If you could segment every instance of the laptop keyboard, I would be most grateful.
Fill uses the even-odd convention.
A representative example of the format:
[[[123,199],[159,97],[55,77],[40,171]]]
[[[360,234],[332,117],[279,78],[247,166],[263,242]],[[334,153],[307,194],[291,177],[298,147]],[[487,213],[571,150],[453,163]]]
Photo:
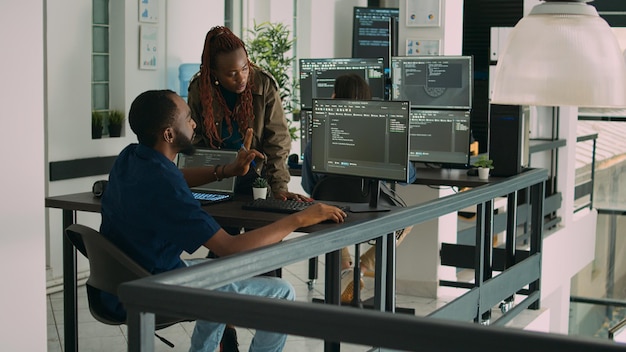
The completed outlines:
[[[231,196],[227,194],[203,193],[205,192],[192,192],[193,195],[195,199],[199,201],[203,204],[207,204],[212,203],[223,201],[231,198]]]

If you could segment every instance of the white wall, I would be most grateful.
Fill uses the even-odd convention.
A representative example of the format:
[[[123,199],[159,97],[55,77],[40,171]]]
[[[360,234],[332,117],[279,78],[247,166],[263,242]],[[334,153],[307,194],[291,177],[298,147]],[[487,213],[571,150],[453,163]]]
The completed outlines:
[[[46,327],[45,273],[45,235],[44,198],[45,194],[44,171],[44,104],[43,85],[44,81],[43,48],[43,3],[39,0],[0,2],[0,47],[4,48],[0,61],[0,75],[4,84],[0,88],[1,119],[6,132],[0,140],[0,146],[6,155],[16,155],[20,158],[4,165],[0,174],[1,216],[0,276],[4,281],[2,292],[0,323],[4,330],[0,342],[0,351],[43,351],[47,350]]]
[[[115,156],[128,144],[137,140],[126,122],[122,137],[91,140],[91,47],[91,22],[92,10],[90,1],[58,0],[47,2],[45,37],[46,41],[46,63],[47,78],[45,88],[47,107],[46,155],[45,166],[50,162],[102,156]],[[143,91],[150,89],[162,89],[166,87],[166,48],[165,41],[166,13],[165,2],[160,2],[158,27],[159,49],[158,70],[139,70],[139,26],[137,1],[111,1],[110,36],[111,107],[127,112],[132,100]],[[62,277],[62,230],[61,211],[57,209],[47,209],[48,262],[50,279]],[[47,196],[90,191],[94,180],[106,178],[105,175],[50,182],[46,174]],[[99,229],[100,214],[79,213],[77,222]],[[78,269],[85,269],[85,264],[81,261]]]
[[[351,57],[352,19],[354,6],[367,6],[367,1],[361,0],[303,0],[298,2],[297,7],[299,21],[297,31],[298,49],[298,56],[302,58],[336,58]]]
[[[224,2],[200,0],[175,0],[167,2],[167,9],[166,20],[167,26],[166,31],[167,59],[167,88],[180,93],[180,88],[178,74],[179,65],[183,63],[200,63],[206,34],[213,26],[224,24]]]
[[[463,8],[463,0],[442,0],[440,7],[440,26],[422,27],[407,26],[407,1],[400,1],[400,7],[398,45],[398,54],[401,56],[406,55],[406,39],[434,40],[440,40],[441,55],[461,55],[462,51]],[[418,3],[414,2],[415,9],[420,10]]]

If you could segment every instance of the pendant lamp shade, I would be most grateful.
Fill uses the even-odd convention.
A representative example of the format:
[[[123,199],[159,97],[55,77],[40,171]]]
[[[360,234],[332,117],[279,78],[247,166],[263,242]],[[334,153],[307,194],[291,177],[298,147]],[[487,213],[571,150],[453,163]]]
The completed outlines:
[[[570,106],[608,108],[617,107],[626,107],[626,63],[613,32],[605,21],[599,17],[597,11],[585,1],[548,1],[534,7],[530,14],[521,19],[511,32],[504,50],[497,63],[491,102],[497,104],[548,106]]]

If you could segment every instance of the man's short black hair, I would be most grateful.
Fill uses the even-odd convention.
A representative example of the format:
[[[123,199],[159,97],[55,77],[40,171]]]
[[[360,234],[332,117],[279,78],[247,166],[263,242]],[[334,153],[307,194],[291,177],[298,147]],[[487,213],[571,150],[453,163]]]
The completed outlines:
[[[177,109],[174,99],[176,93],[170,90],[149,90],[139,95],[132,103],[129,112],[129,123],[132,130],[137,136],[139,143],[153,148],[164,129],[172,125]]]

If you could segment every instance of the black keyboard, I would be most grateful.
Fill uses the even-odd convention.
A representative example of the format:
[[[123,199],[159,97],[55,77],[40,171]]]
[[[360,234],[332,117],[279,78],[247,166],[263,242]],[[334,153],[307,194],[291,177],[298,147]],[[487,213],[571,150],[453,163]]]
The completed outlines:
[[[313,202],[309,202],[293,200],[282,200],[271,198],[265,199],[257,199],[243,205],[242,204],[242,208],[248,210],[253,210],[274,212],[283,213],[289,213],[289,214],[301,211],[305,209],[315,203]]]

